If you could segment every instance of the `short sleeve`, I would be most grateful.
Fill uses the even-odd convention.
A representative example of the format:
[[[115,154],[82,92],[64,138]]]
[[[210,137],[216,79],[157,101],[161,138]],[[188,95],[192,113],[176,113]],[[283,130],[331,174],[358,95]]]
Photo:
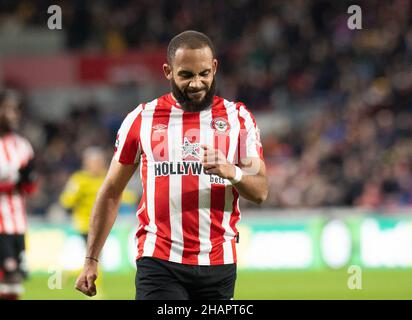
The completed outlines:
[[[123,164],[137,164],[140,160],[141,147],[140,140],[141,115],[143,108],[141,104],[138,107],[128,114],[122,123],[118,131],[116,138],[114,154],[114,158],[119,162]]]
[[[34,151],[32,146],[30,142],[26,140],[26,153],[28,161],[32,160],[34,157]]]
[[[19,136],[17,136],[15,142],[15,146],[16,144],[17,151],[21,160],[21,167],[25,167],[34,157],[34,152],[33,148],[31,144],[26,138]]]
[[[240,139],[239,143],[240,151],[239,157],[241,158],[258,157],[263,160],[263,147],[261,141],[260,134],[260,130],[256,122],[254,117],[250,111],[242,104],[240,104],[239,109],[239,119],[241,128]]]

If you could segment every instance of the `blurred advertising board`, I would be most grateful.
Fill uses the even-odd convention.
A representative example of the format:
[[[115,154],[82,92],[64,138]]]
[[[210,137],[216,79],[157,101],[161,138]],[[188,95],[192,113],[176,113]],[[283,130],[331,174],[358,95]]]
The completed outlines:
[[[316,216],[300,219],[250,219],[249,223],[244,223],[239,227],[241,240],[238,247],[239,268],[252,269],[315,269],[330,268],[337,269],[352,265],[357,265],[369,268],[412,268],[412,216],[385,217],[370,215],[355,216],[337,217]]]
[[[115,55],[99,54],[72,54],[40,56],[18,57],[8,57],[0,60],[0,82],[10,82],[26,89],[34,89],[62,87],[71,87],[77,85],[89,85],[116,84],[131,81],[146,81],[158,82],[163,80],[163,75],[160,68],[166,60],[163,48],[143,51],[137,50]]]
[[[348,215],[342,216],[310,215],[283,217],[265,215],[264,217],[244,213],[238,228],[240,235],[240,241],[238,245],[238,269],[293,269],[297,270],[333,268],[337,269],[352,265],[357,265],[368,268],[412,268],[412,215],[392,216],[364,215]],[[26,241],[28,266],[31,272],[53,272],[53,270],[78,270],[82,267],[85,254],[85,244],[83,238],[74,232],[70,225],[55,225],[32,222]],[[109,272],[126,272],[135,269],[134,261],[136,253],[136,245],[134,237],[136,228],[135,217],[122,217],[116,223],[105,245],[101,258],[102,269]]]

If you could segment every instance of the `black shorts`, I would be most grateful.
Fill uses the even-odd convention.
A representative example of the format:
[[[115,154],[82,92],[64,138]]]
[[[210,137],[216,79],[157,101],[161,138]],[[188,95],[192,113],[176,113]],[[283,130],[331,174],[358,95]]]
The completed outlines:
[[[17,276],[22,278],[26,278],[27,274],[25,256],[25,242],[24,235],[6,234],[0,234],[0,272],[2,276],[6,278],[10,276]]]
[[[233,299],[236,276],[236,264],[231,264],[212,266],[199,266],[176,263],[150,257],[143,257],[136,261],[137,270],[135,283],[136,285],[136,300],[228,300]]]

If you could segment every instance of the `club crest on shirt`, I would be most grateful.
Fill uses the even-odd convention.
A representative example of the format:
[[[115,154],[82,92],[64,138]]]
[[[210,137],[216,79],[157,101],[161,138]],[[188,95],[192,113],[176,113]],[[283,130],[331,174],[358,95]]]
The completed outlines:
[[[211,123],[211,127],[219,133],[223,133],[227,132],[230,128],[230,126],[228,122],[225,118],[219,117],[214,119],[213,119]]]

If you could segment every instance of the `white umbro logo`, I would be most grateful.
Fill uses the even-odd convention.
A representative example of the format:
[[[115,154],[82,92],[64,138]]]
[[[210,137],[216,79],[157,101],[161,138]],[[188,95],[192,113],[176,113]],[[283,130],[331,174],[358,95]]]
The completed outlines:
[[[153,125],[153,130],[156,131],[162,131],[166,130],[167,126],[168,125],[162,124],[158,124],[154,126]]]

